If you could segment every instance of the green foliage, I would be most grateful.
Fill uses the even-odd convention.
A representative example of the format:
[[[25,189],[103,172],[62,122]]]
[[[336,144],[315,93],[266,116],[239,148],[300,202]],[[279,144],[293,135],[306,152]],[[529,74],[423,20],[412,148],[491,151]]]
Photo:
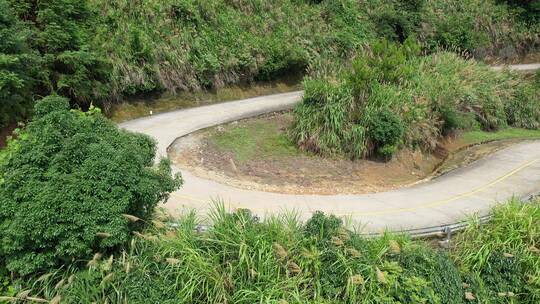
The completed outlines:
[[[319,211],[314,213],[312,217],[307,221],[304,228],[304,232],[307,238],[312,237],[319,241],[330,241],[331,237],[337,235],[339,231],[343,224],[342,220],[332,215],[328,216]]]
[[[27,94],[15,102],[32,107],[34,94],[43,96],[54,93],[70,98],[75,105],[86,108],[93,102],[101,102],[108,98],[110,67],[104,56],[91,49],[90,42],[96,15],[92,13],[87,1],[68,0],[41,1],[37,2],[28,0],[21,1],[2,0],[2,14],[9,14],[11,19],[18,16],[17,23],[10,22],[7,30],[15,35],[25,43],[26,50],[21,48],[12,50],[13,56],[32,56],[33,61],[25,61],[26,65],[33,66],[35,73],[26,72],[22,75],[32,81],[21,82],[16,86]],[[23,59],[9,61],[13,65]]]
[[[504,1],[487,0],[470,0],[466,1],[452,0],[435,0],[426,2],[421,15],[421,26],[418,30],[418,36],[431,50],[440,47],[467,51],[480,58],[487,56],[497,56],[514,58],[533,49],[538,47],[539,42],[538,31],[538,24],[524,25],[516,15],[514,11],[506,6],[496,3]]]
[[[421,246],[414,246],[409,250],[398,256],[400,262],[409,274],[427,278],[434,290],[436,290],[440,299],[440,303],[445,303],[449,304],[456,303],[463,303],[463,289],[460,273],[446,252],[440,251],[429,250],[425,247]]]
[[[439,303],[443,304],[476,303],[537,303],[540,295],[538,281],[540,260],[537,247],[540,206],[538,202],[527,205],[515,202],[495,209],[493,222],[481,225],[476,221],[455,239],[455,245],[448,251],[437,250],[422,240],[413,241],[404,236],[385,235],[378,237],[365,238],[345,228],[341,219],[318,212],[303,225],[292,215],[268,217],[261,221],[246,209],[227,214],[219,203],[207,221],[191,213],[173,221],[175,228],[164,228],[163,218],[154,220],[154,225],[138,237],[120,254],[93,258],[87,264],[87,269],[66,267],[17,283],[17,292],[29,289],[32,296],[46,300],[61,299],[61,303],[80,303],[81,299],[99,303],[336,303]],[[465,292],[472,292],[477,300],[465,300]],[[198,224],[202,221],[208,225],[203,233]]]
[[[467,274],[466,279],[471,285],[471,291],[477,294],[478,301],[482,303],[537,303],[540,299],[540,260],[538,256],[538,249],[540,209],[539,201],[527,204],[515,201],[508,204],[495,208],[491,222],[481,227],[479,222],[474,220],[464,233],[457,236],[456,247],[453,253],[454,258],[463,272]]]
[[[520,294],[527,291],[524,288],[526,284],[526,279],[524,265],[520,264],[519,258],[506,256],[501,252],[493,252],[489,257],[484,267],[480,270],[480,276],[482,279],[484,288],[490,291],[490,296],[496,299],[498,291],[511,292],[515,294]],[[502,303],[506,301],[498,301]]]
[[[15,288],[12,284],[11,279],[9,276],[8,272],[0,265],[0,297],[4,296],[5,297],[11,297],[15,296],[16,292]]]
[[[352,87],[356,95],[360,95],[372,89],[373,84],[377,82],[382,84],[391,83],[399,84],[407,81],[413,76],[414,70],[410,63],[411,59],[420,54],[420,47],[413,38],[409,38],[402,44],[398,44],[383,40],[372,43],[370,48],[371,54],[360,57],[354,61],[350,72],[347,79]]]
[[[31,51],[27,43],[29,32],[25,30],[22,24],[14,17],[14,12],[5,0],[1,0],[0,3],[0,128],[4,127],[6,124],[29,116],[32,105],[32,92],[35,82],[33,78],[36,74],[36,70],[33,66],[37,63],[37,58]]]
[[[399,147],[421,148],[428,151],[434,148],[441,135],[449,134],[455,130],[472,130],[480,128],[486,131],[503,129],[508,126],[537,129],[540,122],[537,84],[517,74],[507,71],[497,72],[484,65],[460,58],[450,53],[442,52],[420,57],[418,45],[411,39],[407,39],[402,46],[385,41],[372,44],[372,48],[356,58],[350,68],[334,76],[318,76],[305,80],[305,94],[303,102],[296,107],[294,114],[295,118],[290,131],[291,138],[302,149],[321,154],[341,154],[352,158],[367,157],[378,154],[389,158]]]
[[[495,8],[491,1],[460,1],[452,0],[450,1],[429,1],[430,4],[425,7],[424,20],[428,24],[421,34],[424,39],[428,44],[430,48],[435,48],[439,46],[446,47],[454,47],[469,51],[489,46],[489,37],[490,33],[487,31],[477,30],[482,26],[489,23],[496,13],[494,12]]]
[[[303,226],[293,217],[268,218],[262,222],[245,209],[229,215],[219,206],[212,214],[212,224],[207,232],[197,232],[196,223],[201,220],[191,213],[177,221],[178,228],[167,232],[159,229],[147,231],[141,240],[137,240],[120,256],[91,259],[87,270],[67,269],[53,272],[45,278],[29,280],[26,284],[32,286],[32,295],[46,299],[60,296],[63,303],[77,303],[82,299],[96,302],[125,303],[280,303],[450,303],[454,298],[442,301],[455,287],[461,288],[461,282],[447,256],[408,239],[389,236],[373,239],[365,239],[345,229],[340,219],[318,213]],[[434,283],[438,273],[444,266],[446,273]]]
[[[411,35],[415,34],[421,20],[421,15],[422,9],[428,1],[422,0],[407,0],[403,1],[397,0],[379,0],[375,1],[367,1],[367,14],[372,21],[379,37],[383,37],[395,41],[402,42]]]
[[[506,4],[517,13],[524,22],[530,25],[538,25],[540,22],[540,0],[498,0],[499,3],[504,3]]]
[[[368,137],[372,139],[373,143],[379,154],[386,156],[392,156],[396,146],[398,145],[404,134],[404,127],[400,117],[392,112],[388,109],[381,109],[373,115],[368,123]]]
[[[179,90],[196,90],[221,87],[225,85],[248,81],[272,79],[284,74],[302,72],[313,59],[329,53],[337,61],[369,38],[369,27],[361,22],[356,22],[362,13],[358,4],[351,0],[326,1],[317,5],[301,1],[285,0],[271,1],[227,1],[223,0],[207,1],[192,0],[186,1],[148,1],[134,5],[129,1],[118,1],[113,4],[107,1],[93,0],[92,5],[100,8],[101,14],[93,43],[109,52],[113,60],[112,81],[117,95],[166,90],[173,93]]]
[[[171,169],[168,161],[162,160],[156,168],[152,166],[155,153],[155,143],[148,137],[120,130],[101,115],[99,109],[92,108],[86,113],[68,110],[68,102],[64,97],[50,96],[38,102],[35,108],[36,117],[15,141],[10,142],[0,161],[0,225],[1,235],[0,256],[7,269],[23,275],[45,270],[89,256],[98,251],[106,251],[119,247],[129,240],[131,231],[141,229],[142,222],[131,223],[122,214],[134,215],[142,220],[149,220],[157,204],[167,198],[167,194],[181,186],[180,176],[171,177]]]

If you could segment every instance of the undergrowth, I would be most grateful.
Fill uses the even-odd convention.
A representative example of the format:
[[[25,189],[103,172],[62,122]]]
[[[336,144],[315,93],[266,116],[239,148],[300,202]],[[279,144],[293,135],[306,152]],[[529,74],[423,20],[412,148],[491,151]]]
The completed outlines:
[[[412,240],[406,236],[390,235],[367,239],[359,235],[356,230],[344,225],[341,219],[318,212],[306,223],[301,223],[291,214],[259,219],[246,210],[228,214],[219,204],[209,218],[201,218],[192,213],[172,221],[160,213],[153,222],[154,227],[134,238],[124,251],[108,256],[95,255],[93,259],[78,262],[82,267],[68,266],[11,283],[19,295],[68,303],[354,303],[535,303],[539,301],[540,252],[538,247],[540,208],[539,202],[527,204],[515,201],[495,209],[492,222],[482,225],[476,220],[471,220],[471,226],[457,236],[449,252],[434,248],[421,240]],[[207,229],[201,229],[200,223],[212,223]]]
[[[323,72],[325,66],[334,66],[346,63],[358,52],[361,46],[382,38],[402,43],[409,36],[417,36],[427,52],[443,49],[478,58],[494,57],[514,59],[539,47],[538,9],[532,4],[498,0],[431,0],[374,0],[366,1],[346,0],[320,1],[298,0],[155,0],[141,1],[119,0],[113,2],[102,0],[53,0],[37,3],[31,0],[0,0],[0,77],[0,126],[30,117],[33,102],[41,97],[54,93],[70,99],[73,107],[88,108],[92,103],[107,110],[114,104],[132,97],[154,96],[163,93],[174,95],[182,91],[212,90],[226,86],[278,78],[290,74],[317,74]]]
[[[455,239],[456,244],[452,254],[459,267],[467,274],[464,279],[471,287],[477,295],[478,303],[538,303],[540,299],[540,209],[538,203],[530,204],[524,204],[514,201],[506,205],[497,207],[489,224],[483,226],[476,220],[472,221],[471,225]]]

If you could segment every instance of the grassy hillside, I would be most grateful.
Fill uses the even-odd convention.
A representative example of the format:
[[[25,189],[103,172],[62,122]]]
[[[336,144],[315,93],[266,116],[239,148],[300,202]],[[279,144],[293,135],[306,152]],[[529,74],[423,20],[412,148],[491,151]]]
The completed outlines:
[[[362,44],[379,37],[402,41],[411,34],[417,35],[431,49],[442,47],[472,52],[480,57],[492,55],[506,56],[532,49],[538,41],[537,28],[520,23],[511,9],[493,1],[460,1],[440,0],[434,1],[412,0],[405,1],[387,0],[365,1],[340,0],[336,1],[281,0],[273,1],[254,0],[172,1],[142,1],[135,5],[130,1],[116,1],[113,5],[109,1],[91,0],[92,6],[98,8],[99,22],[94,45],[110,54],[113,62],[113,80],[116,94],[131,94],[154,90],[176,91],[190,89],[213,88],[242,81],[273,78],[285,73],[302,71],[314,61],[323,60],[338,61],[349,56]],[[504,53],[496,50],[506,48]]]
[[[369,39],[370,29],[363,20],[357,7],[350,5],[346,8],[331,4],[321,7],[300,1],[281,0],[275,1],[227,1],[223,0],[207,1],[145,1],[135,5],[130,1],[109,1],[93,0],[93,4],[100,9],[100,23],[94,42],[110,54],[113,62],[113,80],[119,94],[132,94],[156,90],[165,90],[169,92],[214,88],[237,82],[274,78],[285,73],[297,73],[305,68],[311,59],[327,55],[337,59]],[[345,19],[352,16],[353,20]]]
[[[400,42],[411,35],[417,36],[428,52],[440,48],[468,52],[480,58],[488,56],[512,57],[538,47],[538,9],[531,3],[507,5],[506,1],[402,0],[373,0],[369,1],[339,0],[334,1],[286,0],[267,1],[261,0],[148,0],[144,1],[58,0],[36,3],[30,0],[1,0],[0,27],[2,60],[0,60],[2,111],[1,124],[28,117],[34,100],[54,92],[71,99],[73,105],[85,109],[93,102],[107,109],[111,104],[130,96],[164,92],[174,94],[180,91],[215,89],[231,84],[276,78],[288,73],[304,73],[307,67],[310,73],[324,73],[324,65],[338,65],[354,56],[361,46],[381,37]]]
[[[537,83],[512,72],[495,72],[487,66],[471,60],[465,60],[451,53],[441,52],[419,57],[419,46],[408,38],[402,46],[384,41],[375,43],[353,62],[351,67],[323,76],[308,77],[304,83],[305,91],[303,102],[295,108],[295,118],[291,131],[291,138],[303,149],[324,155],[337,154],[347,155],[353,159],[377,155],[390,158],[398,148],[403,146],[428,150],[434,149],[440,137],[458,130],[468,130],[481,129],[487,131],[502,129],[508,126],[533,129],[540,128],[540,91]]]

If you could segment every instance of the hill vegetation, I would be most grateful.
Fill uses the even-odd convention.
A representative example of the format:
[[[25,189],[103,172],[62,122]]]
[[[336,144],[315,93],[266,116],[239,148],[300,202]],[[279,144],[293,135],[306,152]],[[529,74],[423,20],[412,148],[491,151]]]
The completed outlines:
[[[495,130],[509,126],[536,129],[540,128],[539,79],[534,83],[507,71],[496,73],[469,58],[512,57],[539,47],[539,1],[465,0],[274,0],[48,0],[0,0],[0,128],[18,121],[30,121],[0,153],[0,301],[66,303],[463,303],[538,303],[540,299],[539,203],[524,205],[516,202],[495,209],[493,222],[481,227],[475,220],[447,252],[431,248],[426,242],[390,235],[367,239],[332,215],[316,213],[305,224],[288,215],[261,220],[244,209],[231,214],[219,207],[206,219],[199,219],[194,213],[175,220],[156,212],[156,206],[183,184],[166,160],[154,163],[156,144],[150,138],[120,130],[99,111],[130,97],[184,91],[211,90],[231,84],[272,79],[291,73],[306,74],[304,100],[295,111],[296,120],[289,134],[302,148],[322,154],[340,154],[355,158],[379,155],[389,158],[401,145],[431,150],[440,136],[458,130]],[[197,224],[207,219],[208,227]]]
[[[322,154],[343,154],[355,159],[376,155],[390,157],[401,146],[430,150],[434,149],[440,137],[458,130],[482,129],[488,132],[511,126],[534,129],[540,128],[540,91],[537,83],[526,81],[522,76],[509,72],[494,72],[487,66],[472,60],[463,59],[454,54],[446,52],[437,52],[427,56],[420,56],[420,47],[410,37],[402,45],[385,41],[374,43],[353,61],[351,67],[340,70],[333,75],[329,74],[307,78],[304,83],[305,93],[303,101],[295,110],[295,119],[291,128],[291,138],[303,149]]]
[[[411,35],[416,35],[428,52],[440,48],[465,51],[480,58],[488,56],[513,56],[537,48],[539,41],[537,1],[518,1],[391,0],[361,1],[346,0],[330,1],[289,0],[266,1],[262,0],[182,0],[121,1],[85,0],[56,0],[41,2],[26,0],[0,0],[0,53],[0,71],[1,125],[29,117],[34,100],[52,93],[69,98],[72,106],[87,109],[92,102],[107,109],[110,104],[131,96],[160,92],[173,94],[181,90],[215,89],[230,84],[275,78],[285,73],[302,73],[309,67],[320,67],[325,62],[333,63],[346,61],[364,45],[379,37],[401,42]]]
[[[454,239],[450,250],[435,249],[426,242],[393,235],[366,239],[353,230],[348,229],[339,218],[317,213],[303,225],[290,215],[259,220],[244,209],[230,215],[219,207],[211,216],[212,226],[202,232],[198,223],[203,220],[194,214],[169,222],[161,216],[144,234],[140,234],[122,251],[77,260],[77,264],[46,272],[29,279],[14,281],[9,289],[13,299],[28,297],[67,303],[229,303],[537,303],[540,299],[540,261],[538,245],[540,210],[539,203],[525,204],[513,202],[503,207],[495,208],[492,223],[481,225],[475,220],[470,221],[472,225]]]

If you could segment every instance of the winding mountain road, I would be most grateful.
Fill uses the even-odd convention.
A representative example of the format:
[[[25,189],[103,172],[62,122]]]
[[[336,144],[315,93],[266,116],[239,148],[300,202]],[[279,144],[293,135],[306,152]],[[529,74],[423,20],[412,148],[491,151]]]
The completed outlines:
[[[433,180],[408,187],[386,192],[356,195],[301,195],[273,193],[240,189],[195,176],[186,170],[181,170],[186,184],[179,190],[172,194],[164,207],[174,212],[182,212],[194,209],[203,213],[213,207],[212,200],[222,200],[227,208],[246,208],[261,216],[293,211],[303,220],[308,219],[316,210],[345,217],[363,226],[363,232],[367,234],[377,234],[386,230],[397,232],[408,232],[415,235],[429,235],[440,231],[448,226],[459,227],[468,215],[488,216],[492,207],[513,197],[526,197],[540,191],[540,139],[521,143],[497,152],[464,168],[460,168]],[[170,112],[138,119],[123,123],[119,126],[128,130],[149,135],[158,140],[158,157],[166,157],[168,148],[174,140],[198,130],[217,125],[270,112],[290,109],[301,100],[303,91],[254,98]],[[509,68],[521,69],[522,65]],[[533,68],[540,68],[539,64]]]

